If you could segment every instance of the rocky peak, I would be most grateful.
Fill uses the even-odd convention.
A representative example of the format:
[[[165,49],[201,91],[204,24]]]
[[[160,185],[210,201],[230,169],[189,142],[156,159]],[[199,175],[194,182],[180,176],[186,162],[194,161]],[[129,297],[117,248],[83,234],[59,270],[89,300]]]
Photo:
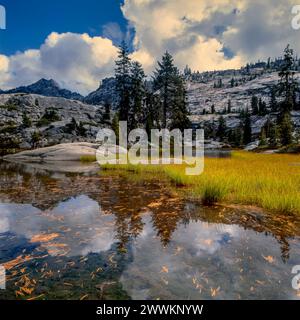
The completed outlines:
[[[118,99],[118,95],[115,88],[116,82],[115,78],[111,77],[110,78],[106,78],[101,81],[100,84],[99,88],[93,92],[90,93],[84,100],[85,103],[97,105],[102,104],[108,103],[112,104],[113,108],[117,103]]]
[[[75,92],[71,92],[70,90],[65,89],[61,89],[58,83],[52,79],[48,80],[43,78],[32,84],[27,86],[23,86],[13,89],[2,92],[5,93],[20,93],[37,94],[45,96],[60,97],[66,98],[67,99],[82,100],[83,98],[81,95]]]

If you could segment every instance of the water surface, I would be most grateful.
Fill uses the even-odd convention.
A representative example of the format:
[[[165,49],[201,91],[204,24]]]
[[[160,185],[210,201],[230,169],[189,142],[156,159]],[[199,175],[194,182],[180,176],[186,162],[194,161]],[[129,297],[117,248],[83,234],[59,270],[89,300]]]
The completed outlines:
[[[38,164],[16,164],[3,161],[0,165],[0,264],[6,268],[6,290],[0,290],[0,299],[291,299],[299,299],[298,292],[291,287],[291,268],[300,263],[300,221],[294,217],[265,212],[250,208],[205,207],[176,197],[164,183],[150,180],[129,179],[121,175],[99,174],[96,169],[89,173],[86,169],[81,174],[64,169]]]

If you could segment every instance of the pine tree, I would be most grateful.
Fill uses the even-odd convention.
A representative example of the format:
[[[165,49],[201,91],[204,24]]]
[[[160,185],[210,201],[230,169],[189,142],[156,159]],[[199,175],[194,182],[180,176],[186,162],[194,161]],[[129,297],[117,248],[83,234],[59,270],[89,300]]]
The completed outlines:
[[[174,66],[172,57],[167,51],[162,58],[162,62],[158,62],[158,67],[154,73],[154,90],[157,91],[158,89],[161,98],[162,104],[162,125],[165,129],[167,125],[167,119],[170,111],[173,105],[173,100],[175,92],[174,78],[178,76],[178,69]]]
[[[298,129],[297,128],[295,135],[295,140],[297,144],[300,144],[300,130]]]
[[[269,108],[270,108],[272,112],[277,112],[278,110],[278,106],[276,98],[276,90],[274,89],[271,90],[271,95],[269,104]]]
[[[78,126],[77,129],[77,133],[79,136],[86,137],[86,132],[87,130],[84,126],[83,122],[80,121]]]
[[[31,127],[32,123],[31,119],[28,117],[26,113],[24,113],[22,117],[23,122],[23,126],[26,128],[27,128]]]
[[[141,124],[142,124],[144,119],[143,108],[143,101],[145,97],[145,87],[144,82],[145,78],[145,74],[141,64],[137,62],[133,62],[131,68],[131,107],[129,113],[129,121],[128,126],[130,130],[137,128]]]
[[[119,48],[118,58],[115,63],[116,65],[115,71],[116,85],[116,89],[118,93],[119,97],[118,108],[120,120],[128,121],[129,114],[130,108],[130,99],[131,79],[130,75],[131,67],[131,61],[129,55],[128,49],[124,40]]]
[[[182,77],[179,72],[178,68],[174,66],[173,59],[171,55],[167,51],[162,58],[162,62],[158,62],[158,67],[154,73],[154,77],[153,82],[154,90],[157,91],[160,98],[160,105],[162,109],[162,121],[162,125],[165,129],[167,126],[167,120],[170,119],[171,121],[170,125],[173,129],[176,125],[178,129],[179,128],[183,128],[190,125],[188,119],[188,115],[186,93],[184,81]]]
[[[115,113],[115,114],[112,120],[112,129],[115,133],[116,137],[116,143],[119,144],[119,117],[118,113]]]
[[[228,100],[227,113],[231,113],[232,104],[231,106],[231,100],[230,99]]]
[[[281,143],[283,146],[287,146],[291,144],[293,142],[292,127],[290,115],[288,112],[286,112],[283,117],[280,123],[280,139]]]
[[[150,90],[146,90],[145,95],[145,128],[148,135],[149,139],[151,138],[151,129],[156,129],[154,128],[160,129],[160,120],[159,122],[160,116],[160,101],[158,96],[156,95]]]
[[[187,65],[186,66],[184,70],[184,76],[187,78],[189,78],[192,74],[191,68]]]
[[[260,98],[259,100],[258,107],[258,114],[261,116],[263,116],[267,114],[267,107],[265,102]]]
[[[257,115],[259,113],[258,98],[256,96],[252,96],[251,101],[251,105],[252,113],[253,115]]]
[[[260,139],[259,144],[261,146],[265,146],[267,145],[267,141],[266,132],[265,128],[263,127],[261,131]]]
[[[271,118],[268,118],[264,126],[266,135],[267,139],[268,137],[269,139],[270,135],[271,128],[273,124],[270,119]]]
[[[248,108],[245,113],[245,116],[243,126],[243,132],[244,132],[243,136],[243,140],[244,144],[247,144],[251,142],[252,138],[251,120],[250,114],[248,110]]]
[[[294,99],[295,93],[298,89],[298,82],[294,79],[295,71],[293,70],[295,62],[293,51],[288,45],[284,51],[284,57],[282,65],[280,69],[279,75],[280,79],[279,88],[279,92],[284,98],[284,103],[281,104],[281,110],[283,113],[292,111],[294,107]]]
[[[74,117],[72,117],[71,122],[67,125],[68,129],[69,134],[70,133],[74,133],[72,132],[76,131],[77,125],[77,123]]]
[[[295,101],[294,110],[295,110],[299,111],[300,109],[300,95],[298,90],[297,94],[295,91]]]
[[[110,121],[110,114],[111,106],[109,102],[107,100],[104,105],[104,108],[103,121]]]
[[[279,142],[279,135],[278,128],[276,124],[271,124],[269,134],[269,143],[270,147],[277,147]]]
[[[292,127],[290,111],[294,109],[295,105],[295,93],[298,89],[298,82],[294,79],[295,71],[293,71],[294,65],[295,59],[294,61],[293,51],[288,45],[284,51],[284,59],[279,74],[280,78],[280,82],[278,88],[279,94],[285,99],[280,103],[279,108],[280,113],[279,113],[277,121],[279,126],[280,137],[281,143],[284,146],[288,145],[292,143]]]
[[[174,129],[177,128],[181,130],[183,132],[184,129],[187,129],[191,127],[191,125],[190,121],[188,117],[187,96],[184,82],[182,78],[183,77],[177,76],[179,77],[175,78],[176,83],[176,93],[174,97],[174,103],[173,107],[171,111],[170,119],[171,121],[170,125],[170,129]]]
[[[239,127],[235,129],[234,138],[234,143],[236,147],[240,147],[242,145],[243,141],[243,131],[241,127]]]
[[[227,127],[226,126],[226,122],[223,116],[220,116],[219,119],[217,133],[217,137],[221,140],[219,141],[224,141],[224,139],[226,136],[226,131]]]
[[[31,145],[33,149],[38,147],[38,145],[41,139],[41,133],[38,131],[34,131],[33,133],[32,131],[31,138]]]
[[[239,116],[242,120],[243,119],[245,118],[246,112],[244,109],[240,108],[239,111]]]
[[[250,67],[249,63],[247,63],[246,67],[246,71],[248,75],[250,72]]]

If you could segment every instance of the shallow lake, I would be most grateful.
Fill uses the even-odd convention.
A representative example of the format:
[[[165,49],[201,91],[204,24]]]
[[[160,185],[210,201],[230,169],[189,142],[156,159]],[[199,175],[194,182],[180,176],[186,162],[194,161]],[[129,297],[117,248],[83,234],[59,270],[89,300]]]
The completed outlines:
[[[0,265],[6,269],[6,290],[0,290],[0,299],[292,299],[300,299],[300,293],[293,289],[291,282],[294,276],[291,272],[294,265],[300,265],[300,219],[290,216],[266,212],[253,208],[221,207],[205,207],[199,204],[183,200],[174,195],[164,183],[151,180],[132,179],[117,174],[101,173],[95,168],[90,172],[84,167],[84,173],[68,172],[66,163],[62,166],[63,170],[50,166],[38,164],[17,164],[0,161]],[[69,171],[75,171],[70,163]]]

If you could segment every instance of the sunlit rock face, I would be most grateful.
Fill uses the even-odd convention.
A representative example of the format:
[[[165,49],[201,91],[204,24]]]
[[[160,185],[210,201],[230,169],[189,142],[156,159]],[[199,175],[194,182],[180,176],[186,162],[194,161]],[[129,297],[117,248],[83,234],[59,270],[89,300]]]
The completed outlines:
[[[258,74],[255,79],[248,78],[237,71],[231,71],[217,72],[209,76],[204,76],[203,81],[188,81],[187,87],[189,104],[192,114],[197,115],[201,115],[204,108],[209,113],[213,104],[215,106],[215,110],[219,112],[224,110],[228,103],[228,100],[231,100],[232,106],[232,113],[242,109],[250,108],[252,95],[256,95],[258,98],[262,98],[265,102],[270,99],[270,91],[273,86],[278,84],[279,78],[277,72]],[[233,78],[240,81],[237,86],[231,87],[231,81]],[[222,80],[222,88],[214,87],[218,80]]]
[[[103,126],[102,117],[102,107],[85,104],[79,101],[55,97],[47,97],[39,95],[29,94],[1,94],[0,99],[0,142],[2,149],[28,149],[47,146],[65,142],[81,141],[94,142],[99,128]],[[34,143],[33,139],[33,135],[38,132]]]
[[[222,114],[225,120],[227,129],[230,130],[237,128],[241,125],[241,120],[239,111],[248,109],[251,110],[251,99],[253,95],[265,102],[268,106],[270,102],[271,89],[278,84],[279,79],[278,72],[266,72],[262,69],[255,69],[253,74],[246,74],[241,70],[229,70],[204,73],[200,74],[198,80],[187,80],[187,89],[189,109],[191,114],[190,118],[194,126],[211,127],[217,129],[220,116],[228,107],[229,99],[231,103],[231,112]],[[269,121],[276,122],[277,114],[270,111],[264,116],[251,115],[251,122],[253,138],[258,138],[264,125]],[[291,119],[293,123],[295,131],[300,128],[300,111],[293,111],[291,114]],[[296,72],[295,76],[300,82],[299,72]],[[211,109],[214,105],[215,113],[211,115]],[[222,83],[222,87],[216,86],[220,80]],[[231,83],[233,78],[235,82],[233,87]],[[280,102],[280,97],[276,99]]]

